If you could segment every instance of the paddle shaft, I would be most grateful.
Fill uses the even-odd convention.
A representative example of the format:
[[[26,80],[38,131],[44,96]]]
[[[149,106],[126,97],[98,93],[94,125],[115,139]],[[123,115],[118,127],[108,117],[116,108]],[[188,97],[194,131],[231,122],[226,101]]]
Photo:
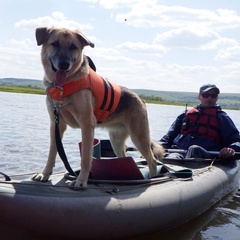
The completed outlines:
[[[187,152],[187,150],[181,149],[165,149],[166,152],[171,153],[181,153],[183,154]],[[210,154],[215,155],[219,155],[220,152],[218,151],[206,151]],[[137,151],[137,149],[133,147],[128,147],[127,146],[126,151]],[[235,156],[240,156],[240,152],[236,152],[232,155]]]
[[[188,150],[178,149],[166,149],[166,152],[171,153],[186,153],[187,151]],[[218,151],[206,151],[210,154],[215,155],[219,155],[220,152]],[[236,152],[232,155],[235,156],[240,156],[240,152]]]

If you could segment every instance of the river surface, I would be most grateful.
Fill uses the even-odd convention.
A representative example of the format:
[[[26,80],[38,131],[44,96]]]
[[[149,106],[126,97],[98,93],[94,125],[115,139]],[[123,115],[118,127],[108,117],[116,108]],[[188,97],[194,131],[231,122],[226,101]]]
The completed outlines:
[[[42,170],[45,164],[48,155],[49,135],[49,119],[45,103],[45,96],[37,95],[9,93],[0,92],[0,171],[10,175],[30,173],[34,173]],[[140,239],[165,240],[171,239],[180,240],[186,240],[190,239],[199,240],[240,240],[240,190],[236,188],[236,191],[230,194],[225,198],[201,216],[186,224],[174,230],[164,233],[157,233],[152,235]],[[167,131],[177,115],[185,111],[184,107],[149,104],[147,104],[152,140],[159,140]],[[63,144],[70,163],[73,169],[79,168],[79,154],[78,143],[81,139],[81,134],[79,130],[68,128],[64,137]],[[1,239],[38,239],[37,236],[13,227],[3,225],[0,220],[0,233]],[[240,112],[233,110],[225,110],[233,120],[239,130],[240,128]],[[94,136],[102,140],[108,138],[107,130],[97,129]],[[54,172],[63,171],[64,167],[60,159],[57,159],[57,163]],[[128,140],[126,145],[131,146],[131,141]],[[46,236],[44,239],[52,239]]]

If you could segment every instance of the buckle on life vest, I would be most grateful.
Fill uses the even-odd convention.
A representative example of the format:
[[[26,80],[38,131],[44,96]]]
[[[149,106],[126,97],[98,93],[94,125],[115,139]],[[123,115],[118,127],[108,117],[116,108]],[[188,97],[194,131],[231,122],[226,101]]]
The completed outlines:
[[[49,101],[53,109],[58,109],[62,107],[63,103],[64,95],[63,96],[64,91],[63,87],[58,85],[56,85],[52,83],[53,84],[48,85],[46,89],[46,93]]]

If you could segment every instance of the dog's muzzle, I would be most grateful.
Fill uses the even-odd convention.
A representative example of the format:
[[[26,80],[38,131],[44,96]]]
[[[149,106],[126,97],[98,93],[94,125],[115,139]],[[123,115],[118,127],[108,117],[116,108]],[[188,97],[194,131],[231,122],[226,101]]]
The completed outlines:
[[[57,65],[55,62],[55,65],[54,65],[52,60],[50,58],[49,60],[51,64],[51,67],[54,72],[57,72],[58,70],[60,71],[64,71],[68,72],[71,66],[70,62],[64,58],[63,59],[59,59],[57,62]]]
[[[67,73],[69,69],[70,65],[70,63],[64,59],[63,60],[59,60],[57,68],[54,65],[51,59],[48,60],[50,61],[52,70],[55,72],[55,81],[57,85],[62,86],[66,81],[67,77]]]

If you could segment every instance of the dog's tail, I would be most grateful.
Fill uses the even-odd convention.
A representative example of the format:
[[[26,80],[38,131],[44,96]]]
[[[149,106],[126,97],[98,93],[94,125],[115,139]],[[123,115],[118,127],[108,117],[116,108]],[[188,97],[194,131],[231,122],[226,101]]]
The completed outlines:
[[[151,144],[151,148],[153,152],[155,158],[159,160],[160,160],[164,157],[165,151],[163,147],[161,147],[163,146],[157,143],[152,141]]]

